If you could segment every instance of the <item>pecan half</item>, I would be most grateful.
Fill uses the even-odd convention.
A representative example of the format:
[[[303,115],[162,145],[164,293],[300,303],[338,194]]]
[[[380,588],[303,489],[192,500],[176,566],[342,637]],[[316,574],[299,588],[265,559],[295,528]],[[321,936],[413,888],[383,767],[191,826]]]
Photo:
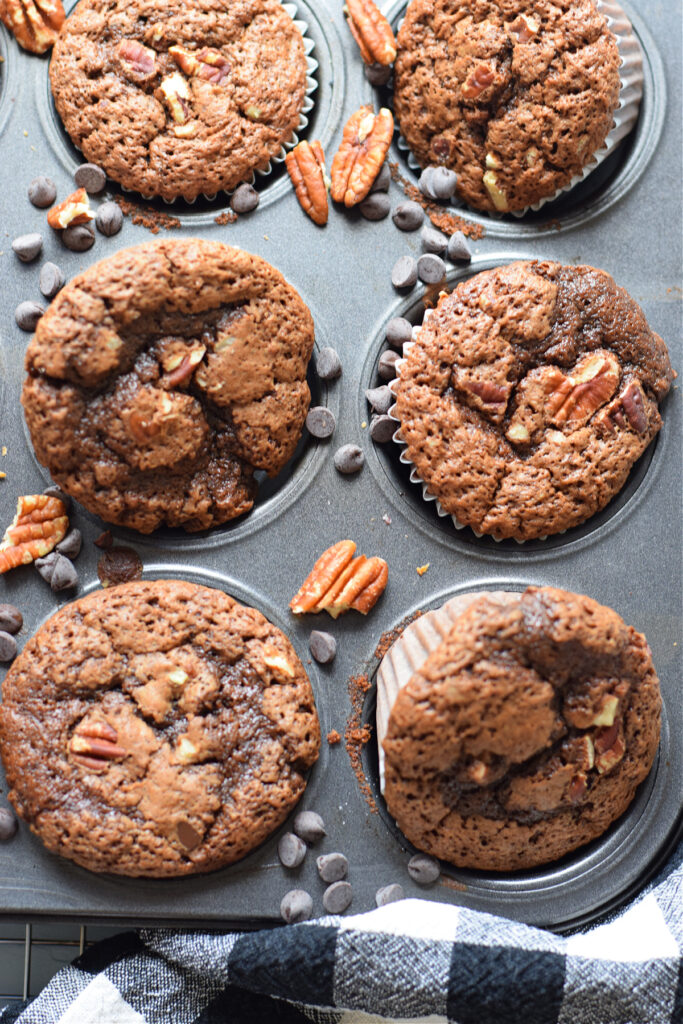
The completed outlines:
[[[157,73],[156,56],[155,51],[145,46],[137,40],[124,39],[116,46],[115,55],[127,77],[136,83],[141,83],[147,81]]]
[[[328,208],[327,187],[324,154],[320,142],[316,141],[309,144],[305,139],[286,154],[285,161],[288,172],[293,183],[296,195],[302,208],[315,223],[321,226],[327,223],[329,212]]]
[[[23,496],[18,499],[16,514],[12,523],[5,532],[0,548],[0,575],[23,564],[28,564],[48,554],[65,536],[69,523],[64,503],[57,498],[42,494],[41,495]]]
[[[187,81],[178,71],[161,81],[160,88],[172,118],[179,125],[184,125],[190,118],[192,113],[191,106],[191,93]]]
[[[645,397],[641,385],[636,381],[631,381],[618,396],[615,400],[608,405],[596,418],[596,425],[609,433],[613,433],[617,426],[624,428],[631,428],[638,433],[646,433],[649,423],[645,407]]]
[[[197,77],[215,84],[221,84],[227,77],[230,71],[230,65],[228,61],[218,50],[208,47],[196,52],[190,51],[179,45],[169,47],[168,51],[184,73],[191,77]]]
[[[56,230],[61,230],[67,227],[83,224],[93,219],[94,214],[89,205],[89,198],[85,188],[80,188],[50,210],[47,215],[48,225]]]
[[[95,772],[105,772],[112,762],[126,757],[128,752],[117,744],[118,738],[117,732],[108,722],[98,720],[80,722],[71,738],[68,749],[74,762]]]
[[[397,51],[396,42],[391,26],[372,0],[347,0],[344,10],[350,30],[359,47],[362,59],[367,65],[377,63],[383,65],[389,65],[395,60]]]
[[[336,202],[343,202],[346,207],[351,207],[362,201],[368,194],[386,156],[393,134],[394,123],[392,113],[386,108],[381,108],[376,116],[370,106],[363,106],[350,117],[345,126],[341,145],[333,160],[331,171],[331,197]]]
[[[312,570],[291,602],[290,607],[294,614],[315,613],[325,610],[334,618],[351,608],[365,614],[373,607],[386,586],[388,578],[388,566],[384,560],[377,557],[367,558],[363,555],[353,558],[357,546],[351,540],[343,540],[327,549],[316,562]]]
[[[614,393],[618,385],[620,373],[619,363],[615,356],[608,352],[597,352],[588,355],[579,361],[571,375],[566,378],[570,393],[560,402],[555,402],[551,415],[551,423],[558,426],[568,423],[577,426],[583,425]]]
[[[65,19],[65,13],[61,0],[0,0],[0,19],[22,47],[32,53],[41,54],[50,49],[58,37],[59,31]]]

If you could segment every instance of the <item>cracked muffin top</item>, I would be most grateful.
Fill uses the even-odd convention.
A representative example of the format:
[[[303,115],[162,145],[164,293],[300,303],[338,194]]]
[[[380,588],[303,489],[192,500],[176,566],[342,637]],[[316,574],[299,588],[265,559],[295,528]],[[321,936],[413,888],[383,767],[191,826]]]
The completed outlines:
[[[241,605],[221,591],[180,581],[136,581],[91,594],[58,610],[27,644],[4,680],[0,720],[0,747],[13,805],[47,848],[91,870],[150,877],[185,875],[217,869],[244,857],[281,825],[304,791],[307,771],[319,756],[320,732],[313,694],[306,672],[285,635],[256,610]]]
[[[315,339],[310,310],[277,270],[258,257],[219,243],[188,239],[155,241],[116,253],[73,279],[52,302],[28,347],[22,401],[36,455],[58,485],[102,519],[147,533],[164,523],[194,531],[225,522],[251,509],[256,494],[255,469],[274,477],[294,454],[311,398],[305,375]]]
[[[550,262],[517,262],[477,274],[441,297],[435,309],[427,312],[415,344],[408,346],[394,386],[397,400],[391,413],[401,421],[401,436],[418,475],[444,510],[464,525],[497,538],[535,539],[578,525],[603,508],[622,487],[632,467],[662,426],[658,406],[675,376],[663,340],[650,329],[639,306],[606,272],[587,266],[565,266]]]
[[[301,33],[278,0],[191,0],[81,0],[60,31],[49,68],[54,102],[70,137],[87,159],[101,166],[113,180],[148,197],[158,196],[171,201],[181,196],[190,201],[203,194],[232,189],[258,169],[264,169],[296,130],[305,95],[307,67]]]
[[[503,212],[521,210],[567,185],[603,144],[613,124],[613,114],[620,100],[619,55],[616,39],[591,0],[411,0],[397,38],[398,51],[394,72],[394,105],[400,130],[421,166],[441,164],[458,172],[458,196],[475,209]]]
[[[418,848],[462,867],[499,871],[534,867],[560,857],[602,834],[630,805],[637,787],[650,771],[659,742],[661,697],[646,638],[627,625],[615,612],[589,598],[553,588],[529,588],[523,593],[501,593],[475,597],[434,651],[400,691],[390,712],[385,741],[385,799],[401,830]]]

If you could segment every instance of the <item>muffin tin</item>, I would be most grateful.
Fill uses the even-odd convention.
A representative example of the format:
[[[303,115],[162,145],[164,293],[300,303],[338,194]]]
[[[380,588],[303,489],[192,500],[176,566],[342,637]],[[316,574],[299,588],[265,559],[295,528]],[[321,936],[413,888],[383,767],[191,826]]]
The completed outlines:
[[[326,384],[309,374],[314,404],[328,404],[338,421],[330,442],[303,438],[292,461],[276,481],[266,481],[252,513],[205,535],[164,529],[149,537],[113,527],[114,540],[138,550],[148,578],[184,578],[225,590],[260,610],[290,636],[311,677],[323,730],[344,732],[350,713],[348,679],[362,673],[373,679],[379,638],[416,610],[436,607],[458,591],[551,584],[587,594],[610,606],[648,637],[666,705],[659,757],[628,812],[600,840],[541,870],[501,876],[445,868],[441,881],[425,891],[412,882],[405,867],[412,851],[386,812],[378,791],[375,741],[363,748],[361,765],[379,810],[371,810],[342,743],[323,747],[300,806],[321,812],[329,832],[319,851],[343,850],[349,858],[355,913],[373,907],[376,888],[398,880],[408,895],[469,906],[555,929],[571,928],[628,898],[660,864],[682,830],[683,704],[681,697],[680,591],[681,561],[679,397],[676,385],[662,406],[664,427],[615,500],[589,523],[546,541],[498,543],[452,527],[410,482],[397,445],[374,447],[367,430],[370,414],[363,391],[374,384],[385,324],[394,314],[419,319],[423,287],[399,296],[390,285],[390,269],[400,254],[420,252],[419,233],[403,234],[390,221],[367,222],[355,211],[332,210],[323,230],[306,218],[281,167],[257,184],[263,198],[259,210],[223,227],[214,221],[227,207],[226,196],[192,205],[147,204],[180,219],[172,234],[220,240],[258,254],[281,270],[312,310],[318,347],[335,346],[344,367],[342,379]],[[679,330],[680,116],[673,96],[667,110],[662,58],[673,76],[681,67],[667,12],[642,0],[625,4],[645,54],[645,95],[635,132],[580,187],[528,217],[496,219],[454,210],[487,230],[468,268],[449,271],[448,286],[476,271],[518,258],[544,258],[603,267],[640,303],[651,325],[666,341],[675,367],[681,372]],[[61,199],[73,190],[72,172],[80,161],[50,109],[46,59],[28,56],[0,29],[0,126],[3,250],[0,261],[0,444],[8,448],[0,463],[0,527],[12,521],[17,495],[42,491],[49,480],[34,458],[19,412],[27,336],[14,325],[14,307],[23,299],[43,301],[38,288],[39,263],[21,265],[10,249],[12,237],[39,229],[45,242],[42,259],[57,262],[68,276],[123,247],[150,239],[148,231],[126,219],[121,235],[98,239],[85,255],[67,252],[25,195],[30,179],[44,173],[55,179]],[[275,923],[282,894],[295,886],[309,889],[320,914],[322,890],[312,851],[298,870],[286,871],[277,860],[277,840],[287,824],[250,856],[223,871],[187,879],[150,881],[92,874],[47,853],[26,827],[0,848],[0,914],[15,917],[218,926]],[[308,23],[318,67],[308,138],[321,138],[330,162],[345,120],[362,102],[377,102],[336,0],[322,0],[314,8],[298,0],[299,16]],[[290,616],[288,602],[322,550],[345,536],[357,542],[359,552],[386,557],[391,571],[386,593],[367,617]],[[56,608],[77,595],[55,595],[29,566],[1,577],[0,600],[18,604],[25,616],[20,646]],[[78,507],[71,516],[84,535],[78,596],[98,586],[95,539],[106,526]],[[326,629],[339,641],[335,662],[323,667],[310,660],[307,643],[311,629]],[[342,478],[333,467],[333,452],[344,443],[359,443],[367,460],[361,474]],[[413,183],[416,177],[394,145],[389,157]],[[374,693],[369,690],[362,720],[372,726]],[[403,196],[392,183],[392,204]],[[384,12],[398,18],[397,4]],[[0,774],[0,800],[7,792]]]

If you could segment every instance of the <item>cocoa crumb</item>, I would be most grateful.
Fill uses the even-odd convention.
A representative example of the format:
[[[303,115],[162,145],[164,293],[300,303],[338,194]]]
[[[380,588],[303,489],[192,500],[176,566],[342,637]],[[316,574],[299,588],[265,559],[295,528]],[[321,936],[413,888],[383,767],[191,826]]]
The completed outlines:
[[[485,235],[485,230],[482,225],[470,222],[461,217],[453,214],[438,204],[427,199],[417,187],[413,185],[400,174],[397,163],[393,162],[389,164],[392,179],[401,186],[406,196],[410,199],[420,204],[427,214],[432,224],[437,228],[449,236],[459,231],[474,240],[481,240]]]
[[[348,689],[352,710],[347,722],[345,733],[345,747],[360,789],[372,812],[377,812],[377,807],[369,784],[365,776],[361,761],[361,754],[362,746],[370,740],[371,734],[368,726],[361,726],[360,721],[366,694],[371,688],[371,682],[366,674],[349,677]]]
[[[374,657],[381,660],[393,644],[402,634],[407,627],[409,625],[423,614],[421,610],[417,610],[416,612],[406,618],[391,630],[383,633],[377,646],[374,653]]]
[[[448,887],[450,889],[460,892],[467,892],[467,886],[462,883],[443,875],[441,875],[438,884]]]
[[[332,745],[336,745],[341,741],[341,737],[340,733],[336,730],[331,730],[327,735],[327,740],[328,744]]]
[[[214,218],[215,223],[222,226],[236,222],[238,218],[237,214],[231,210],[226,210]]]
[[[150,207],[146,207],[120,196],[114,196],[114,200],[118,205],[125,216],[129,216],[133,224],[145,227],[153,234],[158,234],[161,227],[170,230],[181,226],[179,219],[159,210]]]

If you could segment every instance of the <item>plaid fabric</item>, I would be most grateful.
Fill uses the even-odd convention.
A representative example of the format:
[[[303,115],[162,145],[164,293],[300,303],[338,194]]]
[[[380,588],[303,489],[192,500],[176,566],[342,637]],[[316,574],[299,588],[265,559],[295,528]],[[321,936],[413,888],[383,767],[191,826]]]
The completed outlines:
[[[637,901],[607,922],[567,938],[472,910],[421,900],[405,900],[362,915],[325,918],[297,925],[250,933],[211,934],[173,931],[130,932],[94,946],[57,975],[40,996],[18,1014],[7,1010],[0,1024],[185,1024],[372,1024],[379,1021],[474,1024],[683,1024],[683,843],[662,874]]]

